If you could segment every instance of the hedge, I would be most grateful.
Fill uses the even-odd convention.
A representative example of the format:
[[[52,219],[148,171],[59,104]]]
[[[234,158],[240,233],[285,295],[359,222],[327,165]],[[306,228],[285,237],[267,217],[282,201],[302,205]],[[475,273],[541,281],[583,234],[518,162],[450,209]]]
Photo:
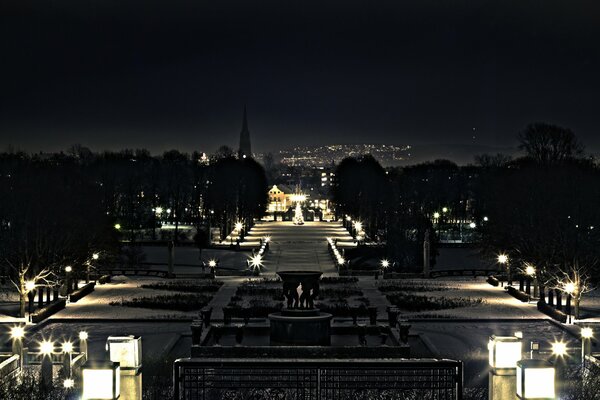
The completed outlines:
[[[565,323],[567,322],[567,316],[564,312],[557,310],[551,306],[541,300],[537,302],[537,309],[541,312],[560,322]]]
[[[511,286],[507,286],[507,292],[514,297],[523,302],[527,302],[530,300],[530,296],[526,293],[519,290]]]
[[[496,287],[499,286],[500,283],[498,279],[493,276],[490,275],[487,279],[486,281],[491,285]]]
[[[76,302],[85,296],[94,291],[95,286],[95,282],[91,282],[70,294],[70,302]]]
[[[53,302],[49,305],[43,308],[38,310],[31,314],[31,319],[33,323],[37,323],[42,321],[47,318],[53,315],[66,307],[66,299],[60,299]]]

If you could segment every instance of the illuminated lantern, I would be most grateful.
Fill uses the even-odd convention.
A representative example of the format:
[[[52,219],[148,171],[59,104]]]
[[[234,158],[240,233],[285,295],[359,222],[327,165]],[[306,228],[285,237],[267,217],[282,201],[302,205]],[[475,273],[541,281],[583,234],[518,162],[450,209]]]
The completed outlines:
[[[120,398],[120,367],[118,362],[106,361],[87,361],[82,368],[82,400],[113,400]]]
[[[552,364],[545,360],[531,359],[517,361],[516,379],[517,377],[516,388],[516,392],[518,399],[524,400],[528,399],[545,400],[552,400],[556,398],[555,391],[555,369]]]
[[[515,369],[518,361],[521,360],[522,352],[522,343],[520,338],[513,336],[499,336],[491,335],[488,346],[489,354],[489,363],[491,367],[497,370],[500,369]]]
[[[107,340],[107,349],[109,352],[109,356],[111,361],[120,363],[121,370],[139,370],[142,365],[142,338],[131,335],[129,336],[109,336]]]

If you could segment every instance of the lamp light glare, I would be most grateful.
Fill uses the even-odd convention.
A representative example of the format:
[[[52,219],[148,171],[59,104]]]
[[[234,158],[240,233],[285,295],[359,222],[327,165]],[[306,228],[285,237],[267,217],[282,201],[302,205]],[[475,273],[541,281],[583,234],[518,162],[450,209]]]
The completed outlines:
[[[576,287],[575,283],[571,282],[568,282],[564,284],[564,291],[569,294],[575,293]]]
[[[497,258],[498,263],[502,264],[506,264],[508,261],[508,256],[505,254],[499,254]]]
[[[240,222],[237,222],[235,225],[235,229],[238,231],[242,230],[243,226],[244,225]]]
[[[591,339],[593,336],[593,329],[590,327],[585,327],[581,329],[581,334],[582,338],[587,339]]]
[[[557,356],[561,357],[567,355],[567,347],[566,343],[562,342],[556,342],[552,344],[552,353]]]
[[[383,259],[381,262],[381,266],[384,268],[388,268],[389,266],[390,265],[388,260],[387,259]]]
[[[262,267],[262,256],[257,254],[250,258],[250,265],[254,268],[259,268],[261,265]]]
[[[117,222],[114,226],[114,227],[116,230],[120,230],[121,229],[121,225],[118,223]]]
[[[434,219],[438,219],[440,218],[440,214],[439,212],[435,212],[433,215]]]
[[[93,253],[92,258],[92,259],[97,260],[99,259],[99,254],[97,253]]]
[[[11,337],[14,339],[21,339],[23,338],[25,334],[25,330],[24,327],[20,326],[15,326],[11,328]]]
[[[62,345],[62,349],[63,353],[72,353],[74,348],[73,345],[73,343],[69,342],[64,342]]]
[[[40,353],[44,355],[49,355],[53,353],[54,351],[54,343],[50,341],[42,341],[40,344]]]
[[[64,388],[69,389],[74,387],[74,380],[72,379],[65,379],[63,383]]]
[[[525,270],[526,274],[530,276],[534,276],[536,272],[535,267],[534,267],[531,265],[527,265]]]
[[[209,267],[214,268],[215,268],[217,264],[216,260],[213,259],[209,260],[209,264],[208,262]]]
[[[72,272],[72,267],[70,266],[66,266],[65,268],[65,272],[69,273]]]
[[[489,363],[492,368],[501,369],[509,369],[516,368],[517,362],[522,358],[522,343],[520,338],[513,336],[494,336],[496,335],[490,337],[488,345],[489,355]]]
[[[27,281],[25,284],[25,290],[29,292],[35,289],[36,285],[34,281]]]
[[[79,334],[79,339],[82,340],[87,340],[88,338],[88,333],[85,331],[81,331]]]

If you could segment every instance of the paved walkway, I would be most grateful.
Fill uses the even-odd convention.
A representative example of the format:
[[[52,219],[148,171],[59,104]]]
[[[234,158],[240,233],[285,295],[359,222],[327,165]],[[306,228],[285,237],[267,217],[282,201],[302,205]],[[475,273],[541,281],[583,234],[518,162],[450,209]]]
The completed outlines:
[[[327,250],[327,238],[331,237],[343,241],[351,240],[350,234],[338,223],[332,222],[307,222],[303,225],[295,225],[291,222],[266,222],[255,225],[246,239],[250,241],[256,241],[267,236],[271,237],[270,251],[265,258],[265,273],[273,273],[278,271],[305,270],[319,270],[327,274],[333,274],[338,273]]]

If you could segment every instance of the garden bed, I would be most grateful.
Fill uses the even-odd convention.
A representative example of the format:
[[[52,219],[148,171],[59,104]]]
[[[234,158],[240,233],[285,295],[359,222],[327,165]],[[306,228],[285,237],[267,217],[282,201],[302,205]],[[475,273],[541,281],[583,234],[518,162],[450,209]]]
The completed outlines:
[[[223,284],[223,282],[216,280],[183,280],[181,281],[174,281],[156,282],[148,284],[143,284],[139,286],[142,288],[147,289],[182,292],[193,293],[214,293],[218,291]]]
[[[211,301],[212,296],[197,294],[174,294],[172,295],[164,295],[137,297],[110,302],[110,306],[119,306],[143,308],[180,311],[185,311],[183,312],[199,310],[207,305]]]
[[[377,287],[386,297],[390,303],[397,307],[400,311],[409,312],[437,311],[477,306],[483,304],[484,300],[480,297],[461,296],[455,295],[451,296],[450,293],[457,293],[461,290],[459,284],[444,283],[427,280],[386,280]]]
[[[278,279],[250,279],[238,287],[228,306],[232,311],[233,316],[240,317],[248,316],[253,317],[266,317],[271,313],[280,311],[284,305],[285,301],[283,294],[282,281]],[[320,282],[320,292],[315,302],[315,306],[324,312],[330,313],[337,317],[351,317],[352,309],[361,308],[366,316],[369,303],[358,286],[356,278],[333,278],[323,278]]]

